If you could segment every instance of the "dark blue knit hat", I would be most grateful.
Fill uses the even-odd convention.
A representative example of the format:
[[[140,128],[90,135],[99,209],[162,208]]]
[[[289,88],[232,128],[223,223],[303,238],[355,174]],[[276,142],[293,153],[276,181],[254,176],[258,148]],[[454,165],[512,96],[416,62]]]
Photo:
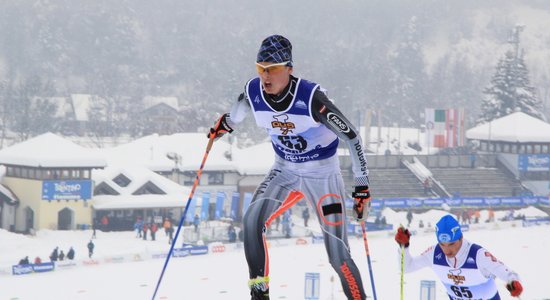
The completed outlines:
[[[460,225],[456,219],[450,215],[446,215],[441,218],[438,222],[435,227],[436,231],[436,234],[438,242],[453,242],[458,240],[462,237],[462,233]]]
[[[292,45],[288,39],[280,35],[272,35],[263,40],[257,55],[257,59],[256,62],[268,62],[277,63],[288,62],[287,66],[292,66]]]

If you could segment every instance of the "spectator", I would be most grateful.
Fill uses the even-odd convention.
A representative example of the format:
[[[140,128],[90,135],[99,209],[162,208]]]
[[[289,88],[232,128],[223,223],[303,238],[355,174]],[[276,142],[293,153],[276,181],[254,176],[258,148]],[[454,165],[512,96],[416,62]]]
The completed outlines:
[[[163,229],[164,227],[166,236],[170,235],[169,234],[169,230],[172,226],[172,223],[168,217],[166,217],[163,224]]]
[[[168,244],[171,244],[173,241],[173,236],[174,230],[173,226],[171,226],[167,229],[168,231],[168,235],[169,241],[168,239]]]
[[[195,214],[193,222],[194,226],[195,233],[196,232],[198,232],[198,227],[200,224],[200,219],[198,215],[199,214]]]
[[[62,249],[59,254],[58,259],[59,261],[63,261],[65,257],[65,255]]]
[[[35,264],[41,264],[42,262],[41,258],[38,256],[36,258],[35,256],[34,263]]]
[[[382,216],[380,220],[380,224],[384,226],[387,225],[387,221],[385,216]]]
[[[98,220],[96,219],[98,218],[94,218],[92,222],[92,228],[93,232],[92,235],[92,239],[95,239],[96,237],[96,231],[99,224]]]
[[[488,213],[488,219],[486,220],[487,224],[489,222],[494,222],[495,216],[494,210],[491,208],[489,208]]]
[[[89,258],[92,258],[93,253],[95,245],[94,244],[91,239],[87,245]]]
[[[152,223],[151,226],[151,230],[150,228],[151,233],[151,237],[152,241],[155,241],[156,235],[157,230],[158,232],[158,225],[156,223]]]
[[[101,226],[102,230],[106,231],[108,229],[109,225],[109,219],[107,215],[104,215],[101,219]]]
[[[411,210],[408,210],[406,217],[408,222],[407,228],[408,226],[409,228],[412,221],[413,217],[412,211],[411,213]]]
[[[288,209],[288,210],[284,212],[282,220],[283,232],[286,238],[290,238],[291,236],[291,216],[290,209]]]
[[[280,221],[281,221],[280,216],[281,215],[278,215],[275,220],[276,228],[276,229],[274,230],[279,231]]]
[[[419,223],[419,228],[424,228],[424,225],[423,220],[420,220]]]
[[[58,247],[55,247],[50,256],[51,257],[49,257],[52,262],[54,262],[58,260]]]
[[[134,225],[134,229],[136,230],[136,238],[141,238],[142,236],[143,225],[143,221],[140,216],[139,218],[138,216]]]
[[[302,213],[302,216],[304,220],[304,226],[307,227],[308,227],[308,220],[310,216],[309,210],[308,207],[305,207]]]
[[[234,243],[236,240],[237,236],[235,226],[234,228],[233,224],[230,224],[229,228],[228,226],[228,238],[230,243]]]
[[[27,255],[26,257],[25,257],[19,261],[19,265],[26,265],[30,264],[28,257]]]
[[[476,160],[477,160],[477,156],[475,152],[471,152],[469,156],[470,164],[470,166],[472,169],[475,168]]]
[[[432,192],[431,179],[428,177],[426,177],[423,183],[424,190],[424,194],[427,196],[432,194]]]
[[[73,260],[75,255],[75,251],[74,251],[73,247],[70,247],[69,251],[67,253],[67,257],[69,260]]]
[[[474,218],[474,223],[477,224],[479,223],[480,215],[480,214],[479,210],[474,210],[473,214]]]
[[[142,227],[143,233],[143,240],[147,240],[147,231],[149,230],[148,225],[148,224],[144,222]]]

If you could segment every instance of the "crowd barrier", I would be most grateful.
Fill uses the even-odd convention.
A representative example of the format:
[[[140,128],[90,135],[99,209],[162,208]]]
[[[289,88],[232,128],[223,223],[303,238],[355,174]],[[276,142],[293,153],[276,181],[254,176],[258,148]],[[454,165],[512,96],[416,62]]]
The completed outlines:
[[[399,198],[373,199],[371,202],[371,210],[379,210],[386,207],[394,209],[401,209],[440,208],[445,205],[447,205],[452,208],[455,207],[475,207],[482,208],[484,207],[501,208],[535,206],[545,206],[550,207],[550,200],[548,197],[538,196],[520,196],[518,197],[463,197],[447,199],[443,198]]]
[[[45,272],[54,271],[55,267],[54,263],[50,262],[45,262],[47,263],[32,264],[16,265],[12,266],[12,274],[15,275],[19,275],[30,274],[36,272]]]

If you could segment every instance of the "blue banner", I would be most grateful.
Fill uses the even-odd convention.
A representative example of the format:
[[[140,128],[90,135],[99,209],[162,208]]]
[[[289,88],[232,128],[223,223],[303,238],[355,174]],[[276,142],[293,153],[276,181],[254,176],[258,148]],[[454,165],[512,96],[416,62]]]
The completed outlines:
[[[386,207],[397,209],[420,208],[441,208],[442,205],[445,204],[451,207],[476,207],[480,208],[487,207],[534,206],[539,205],[550,206],[550,198],[539,196],[521,197],[469,197],[448,199],[436,198],[397,198],[375,199],[371,200],[371,212],[375,212]]]
[[[207,221],[209,217],[209,204],[211,192],[203,192],[202,196],[201,211],[201,220],[203,221]]]
[[[232,197],[231,207],[231,211],[230,215],[231,219],[236,220],[239,218],[240,218],[239,211],[240,194],[237,192],[233,192]]]
[[[225,217],[224,211],[224,207],[225,193],[223,192],[218,192],[216,196],[216,202],[215,219],[217,220],[221,218],[221,217]]]
[[[60,180],[58,181],[43,181],[42,186],[42,200],[87,200],[91,199],[92,195],[92,180],[68,180],[66,181]]]
[[[521,171],[550,171],[550,154],[519,154],[518,157],[518,169]]]
[[[12,268],[12,274],[14,275],[18,275],[29,274],[35,272],[43,272],[54,271],[55,267],[54,263],[52,262],[47,262],[45,263],[35,264],[17,265],[13,265]]]
[[[245,192],[244,194],[243,204],[242,211],[243,216],[250,205],[252,198],[253,194],[249,192]]]
[[[191,201],[188,208],[187,215],[185,216],[185,220],[187,220],[187,222],[193,222],[196,210],[196,206],[197,200],[195,196],[191,199]]]

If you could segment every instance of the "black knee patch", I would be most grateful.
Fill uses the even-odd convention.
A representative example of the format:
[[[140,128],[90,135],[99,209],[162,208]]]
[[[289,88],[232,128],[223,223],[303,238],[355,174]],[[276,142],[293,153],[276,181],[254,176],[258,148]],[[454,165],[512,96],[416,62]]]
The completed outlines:
[[[334,204],[323,205],[322,208],[323,215],[326,216],[333,214],[341,214],[342,212],[342,205],[339,203],[332,203]]]

